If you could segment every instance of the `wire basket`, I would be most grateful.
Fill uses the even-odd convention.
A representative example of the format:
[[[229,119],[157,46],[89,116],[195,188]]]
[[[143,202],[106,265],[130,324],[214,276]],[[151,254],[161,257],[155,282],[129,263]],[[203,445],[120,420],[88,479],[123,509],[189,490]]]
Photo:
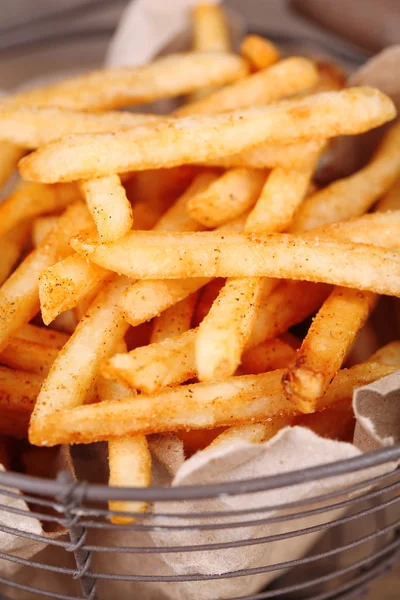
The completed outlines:
[[[311,481],[315,482],[362,471],[400,461],[400,445],[329,464],[263,478],[213,485],[142,489],[110,488],[104,485],[91,485],[84,482],[72,482],[66,472],[61,472],[55,481],[11,473],[0,473],[0,510],[23,516],[30,515],[48,523],[56,523],[68,530],[69,539],[48,538],[0,524],[0,532],[53,546],[59,553],[61,564],[34,559],[28,560],[0,551],[0,558],[33,569],[40,569],[61,578],[65,576],[81,583],[75,595],[65,594],[24,584],[16,577],[0,578],[0,583],[24,592],[32,592],[42,598],[108,600],[111,596],[101,593],[104,581],[126,581],[147,583],[171,583],[245,577],[270,572],[286,572],[263,592],[239,597],[243,600],[280,599],[339,600],[362,597],[374,580],[387,572],[400,557],[400,469],[393,470],[326,494],[281,505],[259,505],[255,508],[219,513],[201,510],[201,503],[213,498],[253,494],[255,498],[260,492],[284,489]],[[218,550],[259,545],[264,547],[270,543],[290,539],[295,543],[300,538],[318,532],[329,532],[328,549],[315,548],[304,558],[250,569],[234,570],[216,575],[198,573],[167,576],[156,574],[101,572],[93,568],[96,555],[129,554],[137,557],[159,553],[213,552]],[[201,530],[229,530],[234,528],[240,531],[240,537],[232,542],[197,544],[182,546],[170,545],[142,547],[136,546],[103,545],[98,542],[105,530],[167,532],[175,529],[194,532]],[[141,516],[131,525],[114,525],[108,519],[113,513],[107,510],[107,500],[145,500],[158,506],[173,501],[178,508],[185,501],[196,501],[197,511],[185,514],[154,511]],[[288,525],[286,532],[272,536],[249,538],[246,532],[254,525],[273,523],[278,521]],[[23,499],[28,503],[34,503],[35,509],[29,513],[6,505],[9,497]],[[319,515],[320,524],[300,529],[290,524],[296,520]],[[277,510],[284,511],[283,516],[271,517],[267,514]],[[74,566],[67,568],[67,555],[74,558]],[[97,532],[97,543],[91,543],[90,538],[93,531]],[[337,518],[332,519],[332,511],[345,511]]]

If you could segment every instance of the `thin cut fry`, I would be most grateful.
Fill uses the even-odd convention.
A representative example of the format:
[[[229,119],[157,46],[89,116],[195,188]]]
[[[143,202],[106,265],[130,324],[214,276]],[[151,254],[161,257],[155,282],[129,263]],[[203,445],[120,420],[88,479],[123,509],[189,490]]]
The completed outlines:
[[[336,181],[307,199],[302,206],[297,215],[291,228],[292,231],[307,230],[327,223],[346,220],[360,215],[367,211],[378,198],[390,188],[400,175],[400,123],[396,123],[385,136],[377,151],[367,166],[360,170],[352,176]]]
[[[247,212],[254,204],[259,196],[266,178],[266,171],[243,169],[239,168],[227,171],[203,190],[191,195],[187,202],[187,213],[195,220],[209,228],[214,228]]]
[[[39,311],[39,298],[38,289],[40,272],[71,252],[69,242],[72,236],[90,224],[91,219],[85,205],[77,204],[69,207],[60,218],[57,225],[36,249],[32,251],[0,288],[0,350],[4,349],[10,337],[32,318]]]
[[[242,56],[249,61],[254,70],[260,70],[268,67],[279,61],[280,57],[279,49],[270,41],[267,39],[257,35],[246,35],[241,43],[240,49]]]
[[[18,185],[17,189],[0,204],[0,235],[4,235],[20,222],[44,214],[63,210],[67,205],[80,199],[79,190],[75,184],[60,184],[49,186],[33,183],[22,182]]]
[[[281,234],[266,236],[225,232],[168,233],[132,232],[116,242],[105,246],[89,240],[84,234],[70,241],[73,248],[101,266],[135,279],[143,279],[191,277],[268,277],[322,282],[395,296],[400,295],[400,255],[396,251],[365,244],[358,244],[326,237],[316,241],[308,236]]]
[[[20,161],[20,172],[25,179],[50,183],[92,178],[109,174],[209,161],[221,155],[234,154],[266,141],[277,143],[291,143],[316,138],[323,139],[339,135],[361,133],[393,119],[396,113],[393,103],[387,96],[372,88],[351,88],[342,91],[325,93],[263,107],[251,108],[213,115],[200,115],[168,119],[157,125],[148,124],[113,134],[86,134],[67,137],[42,147]]]
[[[124,188],[121,183],[120,178],[116,175],[109,175],[111,176],[88,180],[81,182],[80,188],[95,222],[100,238],[105,242],[111,242],[121,237],[132,228],[133,222],[132,209]]]
[[[53,106],[75,110],[104,110],[117,107],[144,103],[192,92],[207,86],[224,85],[245,76],[249,70],[244,60],[233,54],[225,53],[190,53],[171,54],[160,58],[151,63],[134,68],[125,67],[95,71],[47,86],[13,95],[9,101],[13,104],[29,106]]]
[[[13,368],[37,374],[46,375],[58,354],[58,350],[45,345],[26,340],[14,336],[9,342],[4,350],[0,354],[0,363]]]
[[[32,415],[29,436],[32,443],[36,444],[45,428],[46,420],[53,414],[59,415],[61,411],[78,406],[84,402],[85,397],[95,380],[102,361],[110,352],[118,341],[122,339],[128,329],[118,304],[121,294],[127,285],[124,279],[118,278],[110,281],[95,299],[84,319],[80,321],[75,331],[58,355],[47,378],[44,382]]]
[[[60,350],[68,340],[69,336],[67,334],[45,327],[40,327],[30,324],[25,324],[15,335],[15,337],[32,342]]]
[[[228,52],[231,47],[228,28],[224,12],[221,6],[213,3],[199,3],[193,7],[193,50],[200,52]]]
[[[6,233],[0,237],[0,254],[1,258],[0,265],[0,284],[2,284],[7,278],[20,257],[23,249],[29,237],[30,231],[30,224],[26,221],[22,221]]]
[[[332,292],[321,308],[314,320],[299,350],[284,376],[283,385],[286,396],[294,403],[299,411],[303,413],[310,413],[315,411],[318,399],[324,394],[333,378],[341,366],[346,354],[356,335],[365,322],[376,302],[376,295],[355,290],[337,287]]]
[[[291,413],[293,406],[281,393],[281,384],[282,370],[276,370],[262,375],[235,377],[216,384],[191,384],[165,391],[155,396],[133,396],[120,401],[98,403],[63,411],[61,420],[59,413],[53,414],[47,418],[41,433],[35,440],[38,445],[50,446],[62,443],[88,443],[105,440],[117,436],[145,434],[192,429],[205,429],[221,426],[229,426],[251,421],[259,422],[264,419]],[[319,403],[319,410],[352,396],[354,388],[368,384],[396,371],[397,366],[389,366],[375,363],[366,363],[339,372],[325,395]]]
[[[16,169],[19,161],[25,153],[25,150],[12,144],[8,142],[0,142],[0,190],[4,186],[11,176]]]
[[[242,374],[255,374],[264,373],[272,370],[284,368],[288,366],[294,355],[294,350],[289,344],[278,338],[268,339],[260,344],[248,349],[242,354],[240,370]]]
[[[293,421],[293,416],[283,415],[285,416],[277,416],[272,420],[268,422],[257,423],[240,425],[231,427],[217,436],[208,447],[213,448],[218,447],[222,445],[235,444],[243,442],[258,443],[266,442],[273,437],[278,431],[287,426],[290,426]]]
[[[33,246],[37,247],[56,224],[59,216],[48,215],[50,216],[37,217],[34,221],[32,227],[32,234],[31,234]]]
[[[189,296],[166,310],[153,320],[153,325],[150,343],[157,343],[169,338],[175,337],[190,329],[192,319],[195,305],[197,300],[198,294],[195,292]]]
[[[251,106],[265,105],[310,89],[318,82],[318,73],[311,60],[298,57],[293,57],[279,62],[273,66],[253,74],[241,80],[212,93],[201,99],[186,105],[176,111],[176,115],[204,114],[228,111]]]

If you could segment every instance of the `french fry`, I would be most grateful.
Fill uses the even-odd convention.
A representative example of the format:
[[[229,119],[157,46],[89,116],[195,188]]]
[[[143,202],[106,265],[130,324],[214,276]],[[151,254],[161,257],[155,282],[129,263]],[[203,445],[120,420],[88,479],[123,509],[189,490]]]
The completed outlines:
[[[173,97],[192,92],[207,86],[227,84],[246,75],[248,71],[246,63],[240,57],[227,53],[192,53],[173,54],[159,58],[152,63],[134,68],[118,68],[95,71],[43,87],[15,94],[7,101],[15,105],[34,106],[53,106],[75,110],[101,110],[150,102],[160,99]]]
[[[67,334],[45,327],[40,327],[30,324],[26,324],[16,332],[15,337],[24,340],[32,342],[36,344],[41,344],[48,347],[60,350],[70,338]]]
[[[0,363],[10,367],[31,373],[46,375],[58,354],[58,349],[16,337],[14,337],[9,342],[4,350],[0,354]]]
[[[70,205],[60,218],[57,225],[36,249],[31,252],[7,280],[3,284],[0,289],[0,311],[1,315],[0,328],[0,350],[4,349],[12,335],[28,322],[39,311],[39,296],[38,289],[40,272],[71,252],[69,242],[72,236],[82,229],[90,225],[91,219],[86,207],[80,204]]]
[[[243,57],[250,62],[253,69],[257,71],[268,67],[279,61],[280,57],[279,49],[273,43],[267,39],[257,35],[246,35],[241,43],[240,50]]]
[[[0,143],[0,190],[4,186],[11,176],[16,169],[19,161],[25,153],[25,150],[10,143],[5,141]]]
[[[195,346],[197,373],[200,381],[220,380],[233,374],[240,363],[242,351],[251,333],[256,318],[261,289],[260,279],[250,277],[245,279],[232,279],[228,280],[199,327]]]
[[[19,258],[26,243],[29,238],[30,230],[30,224],[26,221],[22,221],[0,237],[0,254],[1,258],[0,267],[0,285],[6,280]]]
[[[22,182],[13,193],[4,200],[0,205],[0,236],[5,234],[22,221],[28,220],[39,215],[63,210],[68,205],[80,199],[79,190],[75,184],[60,184],[49,186],[33,183]]]
[[[398,233],[400,225],[400,211],[394,211],[392,212],[367,214],[355,219],[331,224],[326,226],[314,229],[304,233],[305,236],[309,236],[315,239],[320,239],[324,237],[334,237],[340,240],[348,240],[357,243],[367,243],[388,248],[398,248],[400,243],[398,237]],[[382,235],[383,231],[385,235]]]
[[[180,116],[186,115],[215,113],[268,104],[310,89],[318,82],[318,73],[311,60],[298,57],[291,57],[271,66],[210,94],[205,97],[183,106],[174,113]]]
[[[0,400],[1,412],[13,411],[14,412],[31,413],[43,382],[43,376],[36,374],[18,370],[13,370],[0,365]]]
[[[52,215],[47,216],[39,217],[34,219],[32,227],[32,231],[31,235],[32,239],[32,243],[34,247],[37,247],[56,224],[59,216]]]
[[[236,444],[243,442],[258,443],[262,443],[267,441],[273,437],[281,429],[292,424],[293,420],[293,416],[287,415],[282,416],[277,416],[269,422],[254,423],[234,426],[227,429],[214,439],[208,447],[213,449],[224,445]]]
[[[217,278],[210,281],[200,292],[200,296],[196,306],[193,319],[194,325],[196,327],[201,323],[210,310],[213,303],[216,299],[218,297],[219,293],[224,285],[225,279]]]
[[[400,210],[400,180],[397,180],[387,192],[379,201],[377,205],[377,209],[381,212]]]
[[[214,228],[244,214],[253,206],[259,196],[266,178],[266,171],[237,168],[229,170],[222,175],[203,190],[191,195],[187,202],[187,213],[195,220],[208,228]]]
[[[169,338],[175,337],[190,329],[192,319],[195,305],[199,294],[196,292],[167,309],[153,320],[153,325],[150,343],[157,343]]]
[[[165,387],[179,384],[196,376],[195,354],[194,352],[197,330],[191,329],[174,338],[167,338],[160,342],[137,348],[129,353],[117,354],[104,362],[101,371],[104,376],[116,379],[121,383],[135,389],[148,393],[156,393]]]
[[[29,149],[33,149],[67,135],[85,133],[111,132],[126,129],[149,122],[156,122],[162,119],[154,115],[117,111],[112,112],[96,113],[82,112],[47,106],[31,106],[15,105],[7,103],[0,103],[0,116],[1,140]],[[18,160],[23,156],[21,151]]]
[[[396,340],[396,341],[391,342],[377,350],[368,360],[368,362],[372,362],[379,363],[387,365],[400,365],[400,341]]]
[[[289,344],[278,338],[268,339],[258,345],[248,349],[242,353],[240,370],[242,374],[255,374],[264,373],[272,370],[284,368],[288,366],[294,355],[294,350]]]
[[[231,47],[229,32],[224,12],[221,6],[211,3],[200,3],[194,6],[192,15],[193,27],[193,50],[199,52],[228,52]]]
[[[367,211],[378,198],[389,189],[400,176],[400,162],[399,158],[400,138],[400,123],[395,123],[385,136],[378,149],[366,167],[349,177],[334,182],[307,199],[295,217],[291,230],[296,231],[311,229],[327,223],[346,220],[360,215]]]
[[[91,178],[110,174],[210,161],[219,156],[237,153],[266,141],[287,144],[314,138],[325,139],[333,136],[360,133],[382,124],[394,118],[396,112],[392,101],[382,93],[371,88],[350,88],[342,91],[325,93],[296,100],[290,100],[265,107],[252,108],[212,115],[198,115],[168,119],[157,125],[148,124],[113,134],[85,134],[64,138],[42,147],[21,160],[19,164],[20,171],[24,179],[49,183]]]
[[[219,426],[229,426],[253,421],[257,422],[285,414],[292,414],[293,406],[281,393],[282,370],[276,370],[262,375],[235,377],[219,383],[204,384],[191,384],[165,391],[155,396],[133,396],[120,401],[104,402],[75,408],[63,411],[61,420],[60,413],[49,415],[41,432],[41,436],[35,440],[38,445],[50,446],[61,443],[87,443],[106,440],[116,436],[147,435],[147,434],[190,429],[207,429]],[[373,363],[366,363],[339,372],[319,404],[318,411],[352,396],[354,388],[369,384],[396,371],[397,367]]]
[[[121,183],[120,178],[116,175],[109,176],[80,182],[80,188],[95,222],[97,230],[101,239],[105,242],[111,242],[121,237],[125,234],[132,228],[133,222],[132,208]]]
[[[358,332],[364,324],[377,300],[374,294],[364,293],[357,290],[336,287],[322,306],[314,320],[299,350],[285,373],[283,380],[283,387],[286,395],[295,405],[298,410],[303,413],[310,413],[315,412],[318,400],[325,392],[336,373],[340,368],[348,350]]]
[[[83,234],[71,240],[72,247],[95,263],[114,271],[135,279],[153,279],[158,278],[173,279],[183,277],[263,277],[306,280],[356,288],[361,290],[396,296],[400,295],[400,254],[394,250],[339,240],[323,236],[317,241],[309,237],[289,234],[278,234],[266,236],[225,232],[168,233],[132,232],[116,242],[105,246],[92,241]]]
[[[36,444],[40,439],[47,420],[51,415],[82,404],[99,371],[102,361],[110,352],[118,341],[122,339],[128,328],[118,304],[121,294],[126,288],[127,284],[124,279],[118,278],[110,281],[98,294],[85,317],[80,322],[68,341],[58,355],[40,391],[31,420],[29,436],[32,443]],[[86,352],[81,352],[84,347]]]

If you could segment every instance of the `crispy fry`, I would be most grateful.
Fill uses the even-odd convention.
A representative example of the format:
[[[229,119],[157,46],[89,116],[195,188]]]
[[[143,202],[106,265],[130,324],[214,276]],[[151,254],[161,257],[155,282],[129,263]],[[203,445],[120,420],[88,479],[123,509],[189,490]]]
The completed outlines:
[[[165,387],[179,384],[195,376],[196,370],[194,348],[197,330],[191,329],[174,338],[167,338],[160,342],[137,348],[129,353],[117,354],[104,362],[101,371],[104,376],[114,378],[123,384],[147,393],[156,393]]]
[[[127,285],[124,279],[118,278],[110,281],[96,297],[84,319],[81,320],[73,334],[58,355],[43,385],[32,415],[29,436],[34,445],[41,437],[41,433],[49,416],[72,407],[78,406],[84,402],[85,397],[98,374],[101,363],[118,341],[122,339],[129,327],[124,320],[118,304],[121,294]]]
[[[173,54],[159,58],[152,63],[134,68],[127,67],[95,71],[47,86],[13,95],[9,100],[12,104],[28,106],[53,106],[75,110],[104,110],[121,106],[129,106],[181,95],[212,85],[224,85],[245,76],[248,71],[245,61],[235,55],[227,53],[190,53]]]
[[[216,437],[209,446],[210,449],[224,445],[242,443],[240,442],[260,443],[265,442],[272,438],[281,429],[292,424],[293,420],[293,416],[287,415],[282,416],[277,416],[272,420],[268,422],[257,423],[234,426],[229,428]]]
[[[267,39],[257,35],[246,35],[241,43],[240,49],[242,56],[249,61],[253,69],[257,71],[268,67],[279,61],[280,57],[279,49],[273,43]]]
[[[198,378],[202,381],[220,380],[233,374],[240,363],[242,351],[250,335],[255,322],[261,290],[261,283],[259,278],[250,277],[246,279],[232,279],[228,280],[213,304],[209,312],[200,325],[196,339],[195,352]]]
[[[26,324],[16,332],[15,336],[17,338],[60,350],[68,340],[69,336],[67,334],[45,327],[40,327],[30,324]]]
[[[14,336],[9,342],[5,349],[0,354],[0,363],[13,368],[37,374],[46,375],[58,354],[58,350],[45,345],[26,340]]]
[[[0,190],[4,186],[11,176],[16,169],[19,161],[23,156],[25,154],[25,150],[10,143],[5,141],[0,143]]]
[[[214,228],[244,214],[253,206],[259,196],[266,178],[266,171],[243,169],[239,168],[227,171],[203,190],[191,195],[187,203],[187,213],[195,220],[209,228]]]
[[[199,52],[228,52],[231,47],[229,32],[223,8],[219,5],[211,3],[200,3],[194,6],[192,18],[193,24],[193,50]]]
[[[177,336],[190,329],[192,319],[195,305],[197,301],[198,293],[196,292],[167,309],[153,320],[153,325],[151,337],[151,343],[157,343],[169,338]]]
[[[0,204],[0,235],[3,235],[12,229],[13,227],[21,222],[40,215],[63,210],[67,205],[80,199],[79,191],[75,184],[60,184],[49,186],[33,183],[22,182],[13,193]]]
[[[41,243],[46,236],[53,228],[56,224],[59,216],[49,215],[50,216],[37,217],[34,221],[32,227],[32,235],[31,233],[33,247],[37,247]]]
[[[80,188],[95,222],[100,238],[105,242],[111,242],[121,237],[125,234],[132,228],[133,222],[132,208],[119,178],[116,174],[111,176],[88,180],[81,182]]]
[[[241,374],[255,374],[264,373],[272,370],[284,368],[288,366],[294,355],[294,350],[289,344],[278,338],[268,339],[260,344],[248,349],[242,354],[241,361]]]
[[[355,290],[337,287],[332,292],[319,311],[312,324],[300,348],[283,378],[283,385],[286,396],[293,402],[298,410],[303,413],[315,412],[318,400],[325,392],[336,373],[340,368],[348,350],[356,335],[365,322],[376,302],[375,294],[365,293]]]
[[[61,420],[59,414],[50,415],[36,440],[37,445],[51,446],[60,443],[88,443],[105,440],[117,436],[144,434],[185,429],[206,429],[218,426],[229,426],[251,421],[259,422],[264,419],[291,413],[293,406],[281,393],[281,384],[282,370],[277,370],[262,375],[235,377],[216,384],[193,384],[165,391],[155,396],[133,396],[120,401],[105,402],[79,407],[63,412]],[[366,363],[339,372],[325,395],[319,403],[319,410],[352,396],[354,388],[368,384],[396,371],[397,367],[373,363]]]
[[[20,257],[23,249],[29,237],[30,231],[30,224],[26,221],[22,221],[15,226],[0,237],[0,254],[1,258],[0,267],[0,284],[2,284],[7,278]]]
[[[219,233],[213,232],[175,233],[132,232],[120,240],[106,246],[91,241],[83,234],[71,241],[72,247],[99,265],[132,278],[141,279],[192,277],[266,277],[304,280],[327,283],[395,296],[400,295],[400,255],[396,251],[365,244],[357,244],[323,236],[318,241],[306,236],[280,234],[265,236],[227,232]]]
[[[297,215],[291,228],[292,231],[307,230],[327,223],[345,220],[358,216],[366,212],[379,197],[390,188],[400,175],[400,123],[395,123],[385,136],[377,151],[366,167],[349,177],[334,182],[307,199],[303,204]]]
[[[208,161],[222,155],[235,154],[265,141],[288,144],[316,137],[322,139],[340,135],[360,133],[392,120],[396,113],[392,101],[382,93],[371,88],[350,88],[339,92],[329,92],[296,100],[292,100],[261,108],[251,108],[213,115],[201,115],[168,119],[157,125],[150,124],[111,134],[87,134],[72,136],[50,143],[22,159],[19,164],[21,174],[25,179],[50,183],[97,177],[115,173],[173,166]]]
[[[257,72],[241,80],[212,93],[201,99],[186,105],[176,111],[177,115],[203,114],[214,113],[268,104],[311,88],[318,82],[318,74],[312,62],[308,59],[297,57],[291,57],[263,70]]]
[[[0,350],[4,348],[12,335],[32,318],[39,311],[39,298],[38,289],[40,272],[71,252],[69,244],[70,238],[79,231],[90,224],[90,216],[85,206],[80,204],[76,204],[69,207],[60,218],[57,225],[36,249],[32,251],[0,288]]]

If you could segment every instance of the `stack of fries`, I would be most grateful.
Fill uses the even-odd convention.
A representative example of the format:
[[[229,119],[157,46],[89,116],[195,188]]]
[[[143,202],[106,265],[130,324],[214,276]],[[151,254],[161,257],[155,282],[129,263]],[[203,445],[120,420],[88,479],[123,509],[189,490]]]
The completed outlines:
[[[316,169],[333,136],[359,134],[393,120],[397,114],[391,99],[374,88],[343,88],[344,76],[335,66],[300,57],[281,58],[278,49],[270,42],[255,35],[244,38],[240,55],[232,54],[225,19],[221,7],[202,5],[193,10],[194,44],[192,52],[167,56],[142,67],[104,70],[9,97],[0,104],[0,178],[3,183],[18,164],[22,180],[0,206],[1,287],[0,294],[0,401],[2,405],[0,433],[28,439],[37,446],[108,441],[111,486],[146,487],[151,483],[151,460],[146,435],[177,431],[192,452],[207,446],[245,440],[257,443],[270,439],[280,428],[300,424],[333,439],[349,439],[354,423],[351,400],[353,389],[395,372],[400,364],[400,342],[393,342],[347,370],[341,368],[381,294],[400,296],[400,189],[400,125],[392,124],[370,162],[361,171],[318,190],[312,179]],[[186,95],[188,101],[170,116],[118,111],[113,109]],[[146,511],[144,503],[113,503],[110,508],[121,513],[114,522],[130,522],[122,513]],[[317,313],[303,340],[291,335],[290,328]],[[55,330],[54,322],[70,329],[70,335]]]

